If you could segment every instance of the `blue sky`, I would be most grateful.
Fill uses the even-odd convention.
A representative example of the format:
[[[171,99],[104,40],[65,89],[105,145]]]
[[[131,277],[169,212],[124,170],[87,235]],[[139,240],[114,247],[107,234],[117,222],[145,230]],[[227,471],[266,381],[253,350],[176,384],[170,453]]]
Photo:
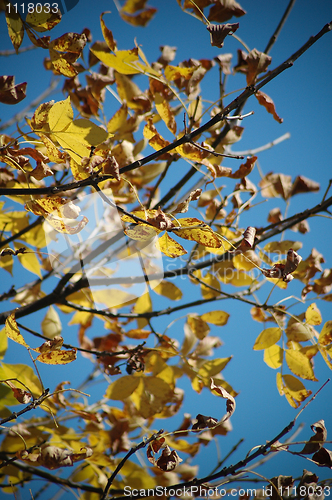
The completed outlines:
[[[254,111],[254,115],[243,121],[245,131],[241,141],[232,147],[235,152],[259,147],[289,132],[291,137],[277,146],[259,154],[259,165],[264,174],[271,171],[285,173],[292,176],[303,175],[321,183],[320,193],[296,195],[292,200],[287,214],[291,215],[319,203],[331,177],[331,125],[332,103],[331,93],[332,67],[331,61],[332,35],[328,33],[288,69],[262,90],[274,99],[277,112],[284,120],[282,124],[277,123],[253,98],[246,104],[245,112]],[[222,456],[242,437],[246,440],[231,461],[239,460],[252,447],[263,443],[276,435],[297,413],[278,394],[275,383],[275,371],[263,364],[263,354],[252,350],[253,342],[264,327],[250,319],[250,307],[222,300],[219,307],[231,314],[227,326],[212,329],[212,334],[221,336],[223,345],[218,352],[219,357],[235,356],[224,371],[225,379],[240,393],[237,399],[237,409],[232,419],[233,431],[219,440]],[[60,24],[50,33],[53,39],[68,31],[80,32],[86,27],[90,27],[94,41],[102,39],[99,16],[102,11],[112,11],[103,18],[111,30],[121,50],[134,48],[134,37],[143,49],[150,62],[159,58],[159,45],[177,46],[176,64],[188,58],[212,58],[221,53],[233,52],[233,65],[236,61],[236,50],[242,46],[234,38],[228,37],[222,50],[211,46],[204,24],[180,11],[175,0],[151,0],[150,4],[159,10],[147,28],[134,28],[121,21],[113,2],[104,0],[96,2],[81,0],[76,7],[64,16]],[[332,19],[332,3],[328,0],[317,2],[302,0],[297,2],[271,52],[272,60],[271,69],[280,64]],[[18,107],[0,105],[0,126],[42,93],[49,86],[52,75],[43,69],[42,62],[47,52],[39,50],[2,58],[2,74],[15,75],[16,83],[27,81],[27,98]],[[241,5],[248,12],[245,16],[231,21],[241,23],[237,33],[251,49],[263,50],[287,6],[287,1],[241,0]],[[309,220],[310,232],[304,236],[289,231],[284,239],[300,240],[303,244],[301,254],[305,259],[314,247],[324,255],[327,267],[332,267],[331,248],[331,219],[317,217]],[[270,477],[279,474],[299,476],[305,467],[321,477],[329,477],[329,471],[287,454],[279,455],[258,471]],[[301,416],[300,420],[307,426],[298,438],[302,440],[311,436],[310,425],[320,419],[325,420],[328,431],[332,429],[332,415],[330,409],[332,387],[331,382]],[[199,395],[190,390],[186,381],[183,385],[188,396],[182,412],[209,414],[218,417],[224,414],[224,402],[204,392]],[[278,206],[285,211],[285,201],[279,199],[270,204],[261,204],[244,215],[241,225],[264,226],[270,208]],[[207,77],[202,87],[203,95],[212,101],[218,98],[218,75],[216,67]],[[59,380],[71,380],[73,386],[81,380],[77,367],[58,367],[51,371]],[[315,362],[315,373],[320,382],[304,384],[314,392],[331,374],[324,362],[317,356]],[[215,454],[203,448],[199,461],[201,465],[200,476],[207,474],[215,465]],[[170,178],[161,188],[165,191],[169,189],[177,176],[181,177],[188,169],[187,164],[176,162]],[[1,50],[11,49],[3,14],[0,18]],[[243,75],[228,78],[228,92],[244,87]],[[108,94],[105,105],[105,115],[111,118],[119,104]],[[331,319],[331,305],[318,300],[317,304],[323,315],[323,322]],[[63,334],[65,341],[76,344],[76,327],[65,327]],[[163,317],[152,324],[162,333],[173,318]],[[289,285],[286,294],[298,296],[301,292],[301,286],[294,282]],[[168,331],[181,340],[183,333],[181,321]],[[9,290],[12,280],[6,273],[2,278],[2,289]],[[229,192],[234,184],[219,178],[219,185],[226,184],[225,193]],[[256,167],[249,179],[256,184],[260,178]],[[188,288],[184,279],[176,282],[186,295]],[[59,91],[47,99],[62,100],[64,95]],[[165,301],[155,297],[156,308],[165,307]],[[216,307],[205,306],[196,311],[184,311],[203,313]],[[272,300],[279,300],[284,297],[281,292],[275,291]],[[27,318],[24,324],[36,326],[36,319]],[[223,165],[235,168],[232,160],[225,160]],[[13,362],[14,352],[11,347],[9,361]],[[101,333],[91,330],[88,335],[95,336]],[[225,104],[238,94],[231,94]],[[264,301],[266,290],[259,298]],[[44,371],[47,379],[48,367]],[[30,43],[25,39],[24,46]]]

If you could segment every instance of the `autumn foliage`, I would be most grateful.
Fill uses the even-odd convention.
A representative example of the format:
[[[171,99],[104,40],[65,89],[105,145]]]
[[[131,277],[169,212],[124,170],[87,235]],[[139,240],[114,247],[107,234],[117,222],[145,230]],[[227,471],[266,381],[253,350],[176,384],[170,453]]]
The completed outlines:
[[[175,63],[176,48],[164,45],[157,61],[149,61],[137,41],[130,50],[117,45],[107,13],[99,14],[103,40],[94,41],[89,29],[52,38],[52,29],[61,22],[61,12],[32,12],[23,17],[7,5],[5,13],[9,37],[17,53],[27,37],[37,50],[45,52],[44,69],[62,78],[64,99],[39,103],[18,125],[16,133],[3,132],[0,150],[1,237],[0,265],[2,274],[0,351],[2,360],[0,366],[2,491],[10,494],[36,477],[77,491],[77,498],[94,500],[124,495],[124,486],[144,490],[162,486],[166,488],[201,485],[233,475],[259,456],[278,451],[289,452],[289,447],[278,441],[292,429],[297,417],[280,434],[233,466],[203,477],[190,460],[216,437],[229,433],[239,387],[233,387],[222,374],[228,363],[236,363],[236,352],[219,358],[223,328],[229,320],[226,299],[251,306],[246,325],[251,319],[258,333],[252,341],[253,350],[262,352],[261,360],[276,372],[276,390],[295,410],[313,394],[305,383],[317,380],[313,361],[332,367],[332,320],[323,318],[317,301],[331,301],[332,274],[319,251],[296,240],[296,233],[307,234],[309,216],[327,211],[332,203],[326,192],[320,204],[286,218],[277,205],[278,198],[288,202],[296,195],[319,191],[316,180],[274,172],[263,175],[257,186],[249,179],[260,153],[243,156],[232,153],[232,146],[242,138],[245,119],[250,127],[250,114],[242,111],[249,98],[255,99],[278,123],[282,122],[272,98],[261,89],[332,28],[327,25],[280,66],[273,68],[271,55],[255,49],[248,51],[239,43],[237,64],[225,52],[213,59],[193,59]],[[241,33],[241,22],[227,23],[246,14],[236,1],[178,1],[179,9],[197,16],[197,26],[207,31],[206,43],[221,49],[229,37]],[[331,468],[332,460],[324,420],[312,424],[313,437],[297,452],[319,465]],[[180,386],[185,378],[194,393],[208,392],[221,401],[215,414],[187,416],[184,405],[190,396]],[[119,11],[123,23],[146,28],[157,10],[138,0],[126,0]],[[84,367],[87,386],[73,387],[64,379],[44,380],[39,368],[69,364]],[[27,83],[15,83],[15,75],[0,76],[0,103],[13,106],[26,98]],[[255,196],[269,200],[265,227],[242,225],[242,214],[251,210]],[[219,100],[208,108],[200,89],[206,75],[214,71],[222,92]],[[226,77],[241,73],[244,87],[233,101],[226,97]],[[300,312],[294,313],[285,297],[292,296],[293,280],[301,285]],[[90,400],[88,383],[98,376],[103,385],[102,396]],[[282,494],[295,480],[280,476],[270,480]],[[6,362],[7,345],[13,342],[17,344],[17,363]],[[105,116],[105,102],[116,97],[118,104],[114,116]],[[306,471],[300,485],[317,485],[318,477]],[[187,174],[170,174],[173,165],[190,165]],[[145,447],[147,468],[133,458],[137,452]],[[198,172],[201,180],[192,188],[189,180]],[[256,291],[266,290],[264,303],[257,299]],[[25,286],[15,284],[18,273],[24,276]],[[295,232],[292,240],[283,237],[288,228]],[[24,322],[27,316],[35,318],[33,328]],[[23,352],[30,356],[28,365],[19,358]],[[165,317],[164,329],[154,320]],[[223,165],[225,156],[235,167]],[[79,332],[75,342],[69,331]],[[174,417],[183,422],[174,428]],[[273,300],[277,290],[282,300]],[[62,471],[70,466],[70,477]],[[11,275],[13,286],[6,286]]]

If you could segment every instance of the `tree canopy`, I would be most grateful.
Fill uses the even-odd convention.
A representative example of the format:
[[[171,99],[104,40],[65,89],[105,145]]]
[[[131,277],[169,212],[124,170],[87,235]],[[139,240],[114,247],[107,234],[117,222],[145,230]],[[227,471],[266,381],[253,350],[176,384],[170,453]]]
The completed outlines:
[[[182,24],[185,39],[190,39],[191,58],[179,60],[171,31],[159,17],[159,30],[167,35],[169,45],[158,47],[150,36],[156,58],[139,42],[142,31],[148,33],[162,8],[148,6],[144,0],[116,1],[113,14],[94,7],[102,38],[87,26],[76,32],[75,11],[47,3],[0,3],[11,49],[0,52],[3,59],[0,94],[5,120],[1,120],[0,215],[1,329],[0,336],[0,427],[1,491],[10,495],[39,498],[65,494],[88,500],[111,498],[235,496],[322,498],[329,495],[332,452],[326,436],[331,413],[328,407],[306,426],[304,439],[298,437],[304,412],[331,393],[326,374],[332,367],[332,319],[330,313],[332,278],[328,242],[332,200],[328,170],[320,186],[314,167],[310,177],[292,167],[292,138],[287,143],[290,151],[286,167],[271,171],[260,159],[262,153],[284,147],[291,135],[284,130],[268,143],[251,144],[253,107],[266,114],[267,124],[284,123],[269,85],[282,78],[286,85],[283,97],[290,109],[297,106],[287,98],[287,75],[332,29],[328,21],[284,56],[270,56],[295,3],[290,0],[276,26],[269,23],[270,37],[265,47],[256,48],[242,37],[241,27],[250,8],[233,1],[178,0],[171,8]],[[232,423],[238,412],[251,413],[257,426],[263,427],[259,411],[271,401],[278,426],[248,450],[232,439]],[[282,471],[266,477],[258,468],[277,453],[296,464],[297,473]],[[6,58],[19,58],[28,75],[28,63],[36,73],[22,83],[6,70]],[[243,383],[253,376],[251,408],[236,408]],[[201,57],[189,25],[195,28],[210,57]],[[253,494],[242,488],[251,472],[259,484]],[[288,421],[275,411],[286,402],[291,410]],[[120,24],[122,32],[136,35],[119,41],[114,33]],[[319,80],[323,68],[313,67],[310,78]],[[240,151],[238,142],[250,136],[249,147]],[[35,100],[28,90],[35,85],[40,93]],[[256,437],[250,425],[240,433]],[[37,79],[48,82],[41,93]],[[272,397],[265,395],[265,377]],[[320,233],[321,218],[328,229]],[[231,39],[235,53],[227,52]],[[37,66],[37,56],[43,59],[43,67]],[[72,31],[61,28],[73,23]]]

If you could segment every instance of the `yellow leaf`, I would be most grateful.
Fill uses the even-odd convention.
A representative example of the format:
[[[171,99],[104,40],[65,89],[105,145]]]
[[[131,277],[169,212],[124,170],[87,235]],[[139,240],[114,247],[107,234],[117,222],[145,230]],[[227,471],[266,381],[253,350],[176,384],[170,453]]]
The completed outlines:
[[[39,397],[43,391],[41,384],[38,378],[35,374],[33,369],[29,366],[24,364],[12,364],[2,363],[0,367],[0,379],[4,380],[12,378],[15,378],[24,384],[35,397]],[[16,399],[15,402],[10,404],[18,404]],[[0,402],[3,404],[3,401]]]
[[[120,98],[122,102],[126,103],[126,105],[132,109],[137,110],[144,110],[149,103],[147,97],[133,81],[125,75],[120,73],[115,73],[115,78],[117,86],[118,93]]]
[[[166,79],[170,81],[175,80],[181,78],[190,79],[196,68],[197,67],[178,67],[170,65],[167,65],[165,69],[165,75]]]
[[[153,311],[152,310],[152,304],[149,292],[147,292],[139,297],[136,302],[134,308],[134,312],[138,314],[144,313]],[[137,323],[139,328],[144,328],[145,325],[146,327],[147,322],[148,321],[144,318],[138,318]]]
[[[6,6],[6,20],[9,36],[17,54],[20,46],[23,40],[24,35],[24,31],[23,22],[19,14],[12,5]]]
[[[125,101],[118,110],[108,122],[107,126],[108,132],[116,134],[115,133],[122,128],[126,124],[128,111],[127,103]]]
[[[271,327],[262,331],[257,338],[253,347],[254,350],[261,350],[270,347],[280,340],[282,334],[282,330],[280,328],[276,327]]]
[[[281,387],[285,395],[287,400],[292,407],[298,408],[303,401],[309,396],[310,396],[312,392],[307,390],[306,389],[302,382],[295,377],[291,375],[282,375],[282,385]]]
[[[70,96],[68,98],[62,101],[56,102],[48,112],[48,119],[50,130],[57,132],[65,130],[70,124],[73,120],[73,111],[70,100]]]
[[[201,340],[205,338],[208,334],[210,330],[209,326],[208,325],[200,316],[196,315],[188,315],[187,322],[190,328],[199,340]]]
[[[295,375],[299,376],[304,379],[312,380],[317,381],[315,377],[311,363],[307,356],[298,350],[288,349],[285,352],[285,357],[287,364],[289,368]]]
[[[232,358],[232,356],[231,356],[227,358],[218,358],[205,362],[200,368],[198,372],[199,376],[206,378],[207,377],[209,378],[219,374],[226,366]]]
[[[160,295],[164,296],[172,300],[180,300],[182,297],[182,292],[175,284],[168,281],[163,280],[155,287],[153,287],[154,292],[155,292]]]
[[[62,327],[61,322],[59,316],[57,312],[52,305],[48,309],[47,313],[42,321],[41,326],[43,335],[50,339],[54,339],[54,337],[60,335],[62,331]]]
[[[61,21],[61,15],[59,9],[56,13],[52,13],[49,8],[47,9],[44,4],[40,12],[37,12],[37,9],[32,9],[32,11],[27,13],[25,21],[27,23],[37,32],[43,32],[51,30],[55,26]]]
[[[211,312],[204,313],[201,317],[204,321],[220,326],[222,326],[226,324],[228,320],[229,316],[229,314],[223,311],[209,311]]]
[[[41,278],[42,277],[41,270],[41,265],[37,258],[36,253],[32,252],[30,253],[26,253],[20,254],[19,253],[18,258],[22,266],[29,271],[37,275]],[[18,243],[14,242],[14,246],[16,250],[22,247],[22,245]],[[29,252],[29,249],[27,249],[27,252]]]
[[[174,233],[178,236],[185,239],[197,242],[207,247],[218,248],[222,245],[219,238],[209,226],[203,222],[195,218],[181,218],[183,219],[176,219],[183,229],[173,229]]]
[[[19,344],[25,346],[23,347],[29,348],[29,346],[25,341],[18,328],[15,317],[15,313],[11,313],[7,318],[5,324],[5,332],[8,338],[12,339],[14,341]]]
[[[129,237],[134,240],[139,241],[146,241],[151,240],[156,237],[156,236],[160,231],[156,228],[150,226],[148,225],[140,224],[138,225],[132,226],[125,228],[124,233]]]
[[[279,368],[282,364],[283,358],[283,349],[279,346],[275,344],[264,350],[264,362],[270,367],[274,369],[275,369]]]
[[[159,237],[155,244],[157,249],[169,257],[174,258],[181,256],[186,254],[187,252],[180,244],[173,239],[166,232],[160,237]]]
[[[131,398],[140,414],[144,418],[149,418],[163,410],[165,404],[171,400],[173,394],[173,390],[167,382],[158,377],[141,377],[140,383],[138,387],[131,396]]]
[[[140,381],[140,377],[136,377],[129,375],[125,375],[118,379],[109,386],[106,391],[105,396],[110,399],[117,400],[123,400],[130,396],[134,392],[138,386]]]
[[[131,50],[118,50],[114,55],[104,49],[95,47],[94,48],[90,48],[91,52],[101,61],[107,66],[114,68],[118,72],[122,74],[128,75],[140,73],[141,71],[136,65],[139,60],[137,47]]]
[[[8,344],[8,339],[6,333],[6,328],[4,327],[0,332],[0,359],[4,359],[3,358],[7,350]]]
[[[322,317],[320,312],[315,303],[312,303],[307,309],[305,313],[305,317],[306,321],[309,325],[318,325],[322,323]]]
[[[89,157],[91,150],[91,146],[97,146],[108,138],[108,134],[105,130],[86,119],[73,120],[73,111],[70,102],[70,96],[66,100],[55,103],[50,110],[48,115],[50,131],[56,140],[76,162],[80,163],[83,157]]]
[[[327,321],[324,325],[318,339],[318,343],[323,346],[324,346],[328,345],[332,343],[332,321]]]
[[[56,365],[61,364],[66,364],[76,360],[76,349],[73,349],[68,351],[62,350],[55,350],[53,351],[40,354],[36,359],[37,360],[43,363],[48,364]]]
[[[159,115],[162,119],[166,125],[169,130],[174,134],[176,134],[176,127],[177,129],[176,123],[173,112],[172,111],[170,107],[169,103],[166,99],[161,93],[157,92],[154,95],[155,103],[157,111]]]

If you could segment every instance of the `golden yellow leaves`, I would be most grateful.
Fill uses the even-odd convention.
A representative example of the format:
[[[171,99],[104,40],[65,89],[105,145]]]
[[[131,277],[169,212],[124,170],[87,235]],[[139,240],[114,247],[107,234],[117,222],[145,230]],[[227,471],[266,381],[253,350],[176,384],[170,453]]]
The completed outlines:
[[[332,369],[331,357],[332,353],[332,322],[330,321],[325,323],[320,334],[313,327],[322,323],[321,313],[314,302],[307,309],[300,317],[290,316],[287,326],[284,330],[286,339],[283,339],[283,343],[282,347],[277,344],[282,339],[283,329],[276,327],[267,328],[263,330],[257,338],[253,347],[254,350],[264,350],[264,361],[270,368],[275,369],[282,368],[282,373],[284,370],[284,361],[293,375],[289,375],[280,373],[277,374],[277,386],[281,395],[285,395],[291,406],[298,407],[304,399],[310,395],[312,391],[307,391],[302,382],[295,377],[296,376],[306,380],[317,381],[314,372],[312,359],[319,351],[327,364]],[[310,345],[304,345],[301,343],[310,341]],[[252,312],[257,315],[256,311]]]
[[[133,218],[125,215],[121,217],[123,221],[130,222],[138,222],[139,226],[131,226],[125,230],[126,234],[133,239],[145,241],[147,239],[151,238],[160,232],[166,230],[167,232],[158,239],[155,244],[158,249],[167,256],[174,258],[183,255],[187,252],[183,247],[166,233],[172,232],[181,238],[197,242],[206,247],[219,248],[223,245],[220,238],[208,225],[196,218],[186,218],[174,219],[160,210],[141,210],[132,212]],[[146,220],[146,225],[141,221],[136,218]]]
[[[91,146],[96,146],[103,142],[107,139],[108,134],[105,130],[86,119],[81,119],[73,120],[73,111],[70,102],[69,96],[65,101],[60,101],[52,106],[48,114],[49,131],[57,142],[61,145],[76,162],[80,162],[82,158],[90,155],[90,150]]]
[[[137,374],[135,375],[131,375],[123,376],[111,384],[106,391],[106,397],[110,399],[119,400],[123,400],[130,397],[137,410],[142,417],[147,418],[151,417],[162,411],[165,404],[171,400],[173,392],[174,386],[173,387],[160,376],[151,376],[147,377],[142,375]]]
[[[28,345],[24,339],[18,328],[14,312],[7,317],[5,328],[5,332],[8,338],[30,350],[40,354],[35,359],[46,364],[54,364],[54,365],[70,363],[76,359],[76,349],[72,349],[67,351],[61,350],[63,340],[61,336],[56,336],[51,340],[44,342],[39,348],[33,348]]]

